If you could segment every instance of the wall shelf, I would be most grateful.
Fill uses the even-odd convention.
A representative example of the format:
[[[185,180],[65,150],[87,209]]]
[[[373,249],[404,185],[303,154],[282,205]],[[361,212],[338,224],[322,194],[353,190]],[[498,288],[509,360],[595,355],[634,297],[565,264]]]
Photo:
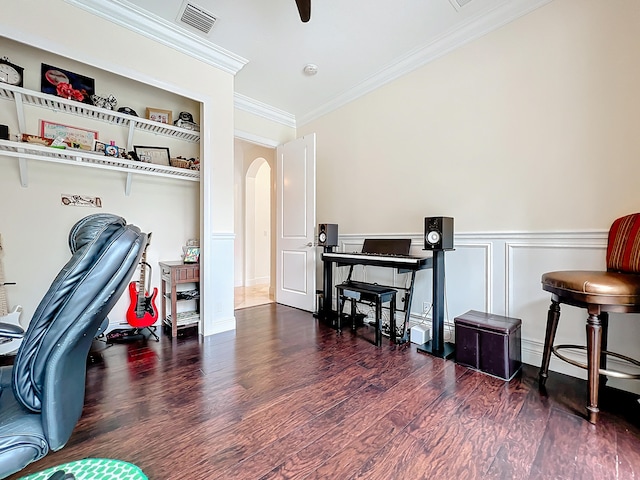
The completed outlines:
[[[125,192],[128,196],[130,192],[132,174],[152,175],[190,181],[200,181],[200,175],[199,171],[128,160],[100,155],[87,151],[71,149],[61,149],[28,143],[0,140],[0,154],[3,156],[19,158],[20,162],[20,180],[23,187],[28,187],[28,175],[26,165],[26,160],[32,160],[59,163],[70,165],[98,168],[119,171],[127,173],[127,182],[125,188]]]
[[[0,99],[14,101],[20,133],[26,133],[24,105],[34,106],[104,122],[128,129],[127,150],[133,150],[133,135],[136,130],[174,138],[185,142],[200,143],[200,132],[173,126],[67,99],[2,83],[0,87]],[[128,160],[96,154],[89,151],[73,149],[60,149],[33,144],[4,140],[0,140],[0,155],[19,158],[20,180],[23,187],[28,187],[27,160],[33,160],[51,162],[121,171],[127,173],[125,194],[130,195],[132,174],[138,174],[159,176],[181,180],[199,181],[200,177],[199,171]]]
[[[18,117],[21,133],[30,133],[24,131],[24,113],[20,111],[23,105],[42,107],[54,111],[66,113],[90,119],[97,120],[127,128],[131,128],[171,137],[194,143],[200,142],[200,132],[152,121],[138,117],[67,99],[6,84],[0,86],[0,98],[14,101],[18,110]]]

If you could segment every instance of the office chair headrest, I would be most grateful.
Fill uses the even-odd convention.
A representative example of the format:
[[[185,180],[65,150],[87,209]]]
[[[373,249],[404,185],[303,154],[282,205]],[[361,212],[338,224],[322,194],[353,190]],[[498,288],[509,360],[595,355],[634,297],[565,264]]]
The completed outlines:
[[[124,218],[112,214],[102,213],[87,216],[76,223],[72,228],[69,235],[69,246],[72,253],[74,253],[83,246],[94,240],[111,225],[116,224],[123,227],[127,224]]]

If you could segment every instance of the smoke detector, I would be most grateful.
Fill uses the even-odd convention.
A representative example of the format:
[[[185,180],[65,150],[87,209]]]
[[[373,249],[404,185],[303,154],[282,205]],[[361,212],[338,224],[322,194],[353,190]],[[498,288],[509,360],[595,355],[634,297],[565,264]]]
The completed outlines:
[[[180,23],[185,24],[194,29],[208,35],[217,20],[217,17],[203,8],[189,1],[185,1],[182,6],[177,17],[177,19]]]
[[[303,71],[306,75],[311,76],[316,75],[318,72],[318,66],[314,64],[306,64],[303,69]]]

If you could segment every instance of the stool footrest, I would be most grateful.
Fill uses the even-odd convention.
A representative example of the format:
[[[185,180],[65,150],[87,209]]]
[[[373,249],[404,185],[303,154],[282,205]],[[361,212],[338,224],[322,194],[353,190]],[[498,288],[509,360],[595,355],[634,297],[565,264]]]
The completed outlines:
[[[561,345],[553,346],[552,351],[557,357],[566,362],[580,368],[588,369],[588,365],[570,358],[563,354],[559,353],[559,350],[568,349],[586,350],[586,346],[581,345],[563,344]],[[640,379],[640,373],[635,374],[613,370],[603,369],[599,369],[599,374],[609,376],[616,378],[629,379]],[[603,350],[601,353],[605,355],[615,357],[640,368],[640,361],[624,355],[614,352]]]

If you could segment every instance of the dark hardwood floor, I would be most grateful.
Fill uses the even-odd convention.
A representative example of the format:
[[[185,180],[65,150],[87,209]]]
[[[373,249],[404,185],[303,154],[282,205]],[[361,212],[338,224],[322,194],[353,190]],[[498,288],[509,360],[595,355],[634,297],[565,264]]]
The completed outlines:
[[[86,404],[83,415],[67,446],[30,466],[12,479],[61,463],[89,456],[123,459],[139,465],[151,480],[261,479],[291,478],[302,479],[631,479],[640,477],[640,408],[636,396],[608,388],[603,394],[600,421],[596,427],[584,420],[586,382],[552,372],[547,384],[547,396],[538,392],[536,367],[526,365],[521,376],[508,383],[416,351],[416,345],[391,346],[385,338],[380,349],[348,331],[341,336],[308,314],[275,303],[236,311],[238,330],[201,339],[196,336],[172,339],[163,334],[160,342],[150,341],[109,347],[93,354],[88,368]]]

